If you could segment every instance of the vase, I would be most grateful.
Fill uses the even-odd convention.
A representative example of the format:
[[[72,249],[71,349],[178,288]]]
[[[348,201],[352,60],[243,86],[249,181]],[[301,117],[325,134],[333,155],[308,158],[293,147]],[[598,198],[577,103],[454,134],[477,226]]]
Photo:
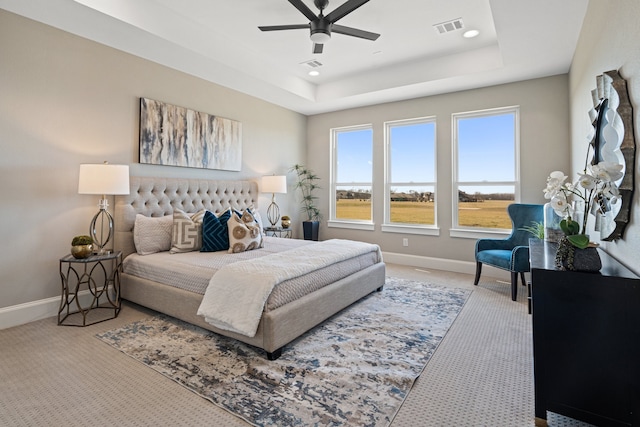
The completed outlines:
[[[281,224],[282,228],[286,229],[290,227],[291,221],[290,219],[281,219]]]
[[[86,245],[73,245],[71,248],[71,253],[75,259],[83,259],[88,257],[92,255],[93,248],[91,243]]]
[[[318,241],[319,235],[319,221],[303,221],[303,234],[304,240]]]
[[[544,218],[544,240],[550,242],[559,242],[564,235],[560,227],[560,223],[562,219],[555,211],[550,203],[546,203],[543,208]]]
[[[588,247],[583,249],[573,246],[564,236],[559,242],[555,260],[555,265],[557,269],[562,270],[585,272],[598,272],[602,267],[601,259],[596,247]]]

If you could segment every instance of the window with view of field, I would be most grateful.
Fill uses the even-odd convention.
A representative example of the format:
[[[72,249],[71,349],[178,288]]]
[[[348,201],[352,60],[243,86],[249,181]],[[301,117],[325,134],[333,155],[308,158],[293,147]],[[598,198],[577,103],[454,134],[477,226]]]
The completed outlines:
[[[372,222],[372,183],[373,131],[371,125],[363,125],[343,128],[332,129],[331,135],[332,143],[332,156],[333,164],[331,184],[333,197],[330,216],[333,221]]]
[[[436,225],[435,204],[435,189],[436,185],[435,160],[436,134],[435,117],[388,122],[385,123],[386,168],[385,203],[385,224],[398,224],[418,226],[432,226]]]
[[[453,223],[456,228],[511,229],[511,223],[506,210],[507,206],[519,198],[519,170],[518,157],[519,135],[519,112],[517,106],[469,113],[453,114],[454,148],[454,196]]]

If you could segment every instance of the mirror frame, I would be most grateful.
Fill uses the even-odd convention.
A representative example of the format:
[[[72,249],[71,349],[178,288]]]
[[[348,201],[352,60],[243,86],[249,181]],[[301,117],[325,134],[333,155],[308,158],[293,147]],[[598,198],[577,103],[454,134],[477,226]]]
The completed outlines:
[[[624,174],[618,185],[621,202],[621,206],[614,220],[615,226],[609,235],[601,236],[602,241],[613,241],[622,238],[625,229],[629,221],[635,182],[635,130],[633,116],[633,109],[628,92],[626,80],[616,70],[608,71],[597,77],[597,87],[592,92],[592,98],[594,107],[590,112],[595,133],[590,143],[593,148],[593,157],[591,163],[596,164],[602,160],[601,150],[605,143],[604,127],[608,124],[604,116],[609,109],[614,110],[621,119],[624,134],[620,143],[615,149],[620,151],[624,160]],[[595,223],[598,224],[598,217]]]

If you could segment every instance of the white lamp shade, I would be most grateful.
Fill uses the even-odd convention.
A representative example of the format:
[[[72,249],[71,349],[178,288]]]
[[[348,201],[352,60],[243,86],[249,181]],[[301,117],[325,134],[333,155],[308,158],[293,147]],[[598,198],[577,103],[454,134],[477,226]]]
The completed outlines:
[[[266,193],[286,193],[287,189],[286,176],[263,176],[261,186],[261,192]]]
[[[123,195],[127,195],[130,193],[129,180],[129,166],[125,165],[106,164],[81,164],[79,173],[78,194]]]

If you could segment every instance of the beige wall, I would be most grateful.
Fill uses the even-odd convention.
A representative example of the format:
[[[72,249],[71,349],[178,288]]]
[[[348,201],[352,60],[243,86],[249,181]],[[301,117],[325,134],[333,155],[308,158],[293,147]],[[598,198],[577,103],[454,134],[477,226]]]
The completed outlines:
[[[60,296],[59,258],[68,253],[72,236],[88,233],[90,219],[97,211],[98,196],[77,195],[78,164],[108,162],[131,165],[131,175],[188,177],[222,179],[257,179],[264,174],[284,173],[294,164],[306,159],[306,117],[257,99],[170,69],[0,10],[0,201],[0,308]],[[144,165],[138,164],[138,139],[139,97],[146,97],[241,121],[243,126],[243,163],[241,172],[232,172]],[[283,211],[289,211],[287,196],[277,198]],[[265,211],[269,197],[260,197],[261,210]]]
[[[591,92],[596,86],[596,76],[610,70],[619,70],[621,75],[627,80],[628,90],[634,110],[634,129],[626,130],[635,132],[636,142],[635,175],[635,189],[631,211],[631,218],[622,240],[610,243],[603,241],[603,248],[620,260],[640,275],[640,263],[638,255],[640,251],[640,163],[638,159],[640,152],[638,148],[640,140],[640,28],[638,24],[640,17],[640,3],[636,0],[591,0],[570,72],[571,144],[572,172],[573,176],[582,171],[588,142],[586,137],[590,124],[587,112],[592,107]],[[597,232],[590,233],[598,237]]]
[[[328,228],[325,221],[321,229],[321,238],[348,238],[379,243],[384,251],[399,254],[461,261],[468,262],[474,261],[475,239],[449,237],[452,220],[452,132],[451,117],[453,113],[516,105],[520,106],[520,129],[521,201],[527,203],[545,203],[542,190],[546,184],[547,175],[550,171],[567,167],[569,159],[568,79],[566,75],[540,79],[405,101],[312,116],[308,119],[308,163],[323,179],[325,185],[320,202],[323,211],[328,213],[329,205],[328,183],[330,159],[329,152],[331,128],[359,124],[372,123],[374,132],[374,200],[381,201],[374,206],[375,231],[365,231]],[[437,116],[437,213],[440,230],[440,236],[425,236],[384,233],[379,229],[383,218],[383,125],[385,121],[419,117]],[[409,237],[409,247],[402,247],[403,237]],[[443,264],[436,262],[434,268]],[[413,258],[411,262],[422,262]]]

